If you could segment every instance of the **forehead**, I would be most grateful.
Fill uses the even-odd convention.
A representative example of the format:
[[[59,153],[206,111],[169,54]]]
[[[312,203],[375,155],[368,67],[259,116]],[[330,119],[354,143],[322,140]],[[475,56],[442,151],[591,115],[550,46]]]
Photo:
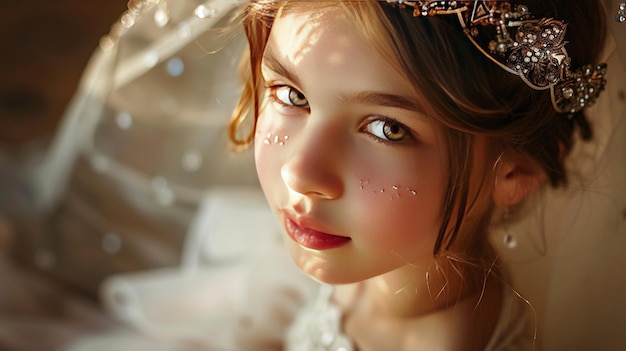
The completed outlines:
[[[345,19],[345,14],[336,8],[321,7],[317,10],[312,9],[308,6],[297,11],[282,12],[278,14],[272,29],[268,46],[271,52],[277,54],[279,59],[287,59],[296,64],[305,58],[313,49],[324,51],[328,60],[332,62],[331,53],[355,43],[352,37],[354,30]],[[331,35],[336,40],[327,40]]]
[[[276,16],[284,34],[304,36],[309,35],[308,39],[317,39],[321,31],[335,29],[334,35],[339,35],[336,39],[346,39],[339,34],[357,32],[361,38],[377,49],[389,62],[396,66],[397,59],[391,46],[389,38],[382,34],[387,31],[383,22],[384,13],[375,1],[295,1],[287,2],[278,9]],[[298,21],[293,21],[294,16],[304,20],[305,26],[298,27]],[[290,22],[285,20],[291,18]],[[292,30],[287,29],[290,26]]]
[[[404,95],[413,92],[403,73],[388,59],[371,38],[365,35],[359,21],[355,22],[354,17],[349,13],[353,9],[335,4],[326,6],[309,4],[301,6],[293,6],[278,12],[266,47],[265,58],[270,56],[298,73],[304,75],[313,70],[328,72],[351,76],[355,80],[363,83],[378,84],[381,89],[397,90],[398,85],[404,87]],[[306,67],[306,71],[300,69]]]

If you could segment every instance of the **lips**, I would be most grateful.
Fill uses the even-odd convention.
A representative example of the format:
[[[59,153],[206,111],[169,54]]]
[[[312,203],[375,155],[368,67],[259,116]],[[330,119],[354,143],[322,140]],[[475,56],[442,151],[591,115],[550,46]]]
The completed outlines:
[[[306,224],[302,225],[298,224],[288,216],[285,216],[284,222],[286,231],[290,238],[300,245],[307,248],[315,250],[325,250],[339,247],[350,242],[350,238],[326,233],[309,228],[307,228]]]

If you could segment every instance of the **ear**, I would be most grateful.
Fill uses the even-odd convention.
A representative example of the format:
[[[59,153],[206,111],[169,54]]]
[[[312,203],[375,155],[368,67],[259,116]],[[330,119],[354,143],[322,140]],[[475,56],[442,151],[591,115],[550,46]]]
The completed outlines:
[[[545,171],[534,162],[524,157],[509,157],[505,158],[503,154],[495,168],[496,174],[496,182],[493,197],[494,203],[498,206],[503,206],[507,207],[519,204],[525,198],[537,190],[544,184],[547,179]]]

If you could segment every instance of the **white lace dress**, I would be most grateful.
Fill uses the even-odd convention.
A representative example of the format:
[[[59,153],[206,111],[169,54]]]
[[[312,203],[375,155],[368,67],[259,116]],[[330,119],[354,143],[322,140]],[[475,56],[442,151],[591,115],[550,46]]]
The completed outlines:
[[[286,343],[286,350],[291,351],[351,351],[355,349],[351,339],[341,331],[342,310],[331,301],[333,290],[332,286],[322,285],[317,298],[300,312],[287,334]],[[503,302],[499,320],[485,351],[528,351],[534,349],[534,338],[535,322],[533,316],[533,310],[519,297],[511,289],[504,289]]]

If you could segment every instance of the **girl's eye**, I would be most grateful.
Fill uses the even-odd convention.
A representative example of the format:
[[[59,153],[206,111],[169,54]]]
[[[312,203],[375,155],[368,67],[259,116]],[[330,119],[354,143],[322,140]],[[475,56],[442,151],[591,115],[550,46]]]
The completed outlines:
[[[292,87],[284,85],[272,88],[272,94],[275,99],[280,103],[286,106],[291,106],[301,108],[308,108],[308,102],[305,96],[301,92],[297,90]]]
[[[371,121],[365,127],[365,131],[369,133],[375,137],[383,141],[392,142],[398,142],[406,140],[412,137],[411,131],[407,127],[400,123],[394,120],[390,119],[383,118],[379,118]]]

